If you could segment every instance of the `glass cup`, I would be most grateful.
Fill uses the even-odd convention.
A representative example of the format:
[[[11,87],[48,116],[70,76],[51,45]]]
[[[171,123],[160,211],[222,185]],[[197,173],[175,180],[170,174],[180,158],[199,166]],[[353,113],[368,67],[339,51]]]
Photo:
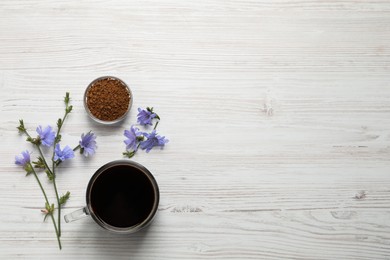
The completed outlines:
[[[156,181],[150,171],[140,164],[129,160],[118,160],[107,163],[96,171],[88,183],[86,194],[86,206],[82,208],[64,216],[66,223],[74,221],[86,216],[91,216],[94,221],[101,227],[111,232],[123,234],[133,233],[145,227],[151,223],[157,211],[159,203],[159,189]]]

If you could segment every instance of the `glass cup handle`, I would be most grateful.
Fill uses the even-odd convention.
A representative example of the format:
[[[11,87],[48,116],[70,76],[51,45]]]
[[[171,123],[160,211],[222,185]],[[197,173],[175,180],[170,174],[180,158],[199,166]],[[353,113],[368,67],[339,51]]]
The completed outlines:
[[[65,215],[64,218],[66,223],[72,222],[87,216],[89,215],[89,211],[88,211],[87,207],[83,207],[83,208],[77,210],[71,213]]]

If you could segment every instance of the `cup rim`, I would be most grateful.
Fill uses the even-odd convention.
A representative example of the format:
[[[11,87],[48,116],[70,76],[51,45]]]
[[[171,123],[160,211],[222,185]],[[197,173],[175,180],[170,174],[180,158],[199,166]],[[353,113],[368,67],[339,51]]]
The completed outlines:
[[[116,124],[122,121],[126,116],[130,110],[132,106],[134,97],[132,92],[129,86],[121,79],[117,77],[113,76],[102,76],[93,80],[87,87],[84,92],[83,102],[85,110],[90,118],[96,122],[102,124],[107,125],[111,125]],[[104,79],[106,79],[109,78],[117,80],[121,82],[125,87],[128,90],[130,99],[129,101],[128,108],[124,114],[120,117],[114,120],[110,121],[105,121],[98,118],[93,115],[89,109],[87,103],[87,94],[92,85],[98,81]]]
[[[136,232],[150,224],[154,218],[158,209],[160,196],[159,189],[157,182],[152,174],[147,168],[140,164],[133,161],[122,159],[124,160],[117,160],[109,162],[99,168],[94,174],[91,178],[88,184],[86,192],[86,203],[88,212],[97,224],[103,228],[109,231],[116,233],[127,234]],[[92,208],[91,201],[91,193],[93,185],[97,178],[105,171],[110,168],[118,165],[122,165],[134,167],[141,171],[149,180],[153,188],[154,192],[154,201],[152,209],[147,218],[145,218],[142,222],[132,226],[123,228],[124,227],[116,227],[109,224],[100,219],[94,212]]]

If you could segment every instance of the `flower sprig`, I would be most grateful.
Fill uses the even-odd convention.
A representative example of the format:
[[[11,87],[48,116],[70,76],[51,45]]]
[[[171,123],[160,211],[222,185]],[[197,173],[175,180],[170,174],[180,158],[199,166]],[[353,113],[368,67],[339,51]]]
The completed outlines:
[[[124,135],[126,138],[124,142],[126,146],[126,151],[122,154],[128,158],[132,158],[136,153],[140,147],[148,153],[156,146],[162,147],[166,146],[164,145],[170,141],[164,137],[157,134],[156,129],[161,119],[158,115],[154,112],[153,107],[147,107],[146,109],[138,108],[137,122],[142,126],[153,125],[153,120],[156,121],[152,131],[148,133],[149,132],[143,132],[133,124],[129,130],[124,130]]]
[[[30,152],[26,150],[19,155],[15,157],[15,163],[24,168],[26,175],[33,174],[45,198],[45,207],[40,211],[45,214],[44,221],[49,215],[52,220],[60,249],[62,248],[60,239],[61,235],[61,207],[67,202],[70,197],[70,192],[68,191],[60,197],[58,191],[56,181],[56,167],[62,162],[74,157],[74,151],[80,149],[80,153],[87,157],[94,154],[97,147],[95,142],[96,136],[91,131],[86,134],[82,134],[78,145],[73,149],[66,145],[62,150],[60,145],[61,139],[61,129],[67,117],[72,111],[73,107],[70,103],[70,94],[67,92],[64,99],[65,107],[65,112],[63,117],[57,120],[57,129],[56,133],[50,125],[43,127],[40,125],[36,128],[37,136],[33,137],[30,135],[24,124],[23,119],[19,120],[19,125],[17,128],[21,134],[25,134],[27,137],[26,141],[32,143],[39,153],[37,157],[36,161],[31,161]],[[54,215],[55,207],[54,203],[50,203],[47,197],[46,193],[38,176],[36,170],[43,169],[48,178],[53,184],[56,196],[58,217],[57,221],[55,220]],[[51,163],[50,167],[41,146],[52,147]]]

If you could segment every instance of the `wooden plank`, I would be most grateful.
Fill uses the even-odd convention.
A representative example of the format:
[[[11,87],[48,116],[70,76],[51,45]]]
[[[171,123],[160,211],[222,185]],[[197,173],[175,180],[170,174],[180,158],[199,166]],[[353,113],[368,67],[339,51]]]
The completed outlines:
[[[9,259],[19,258],[154,259],[390,259],[390,133],[390,5],[389,1],[262,1],[258,0],[164,1],[16,1],[2,0],[0,4],[0,147],[0,258]],[[63,109],[62,98],[66,91],[71,92],[74,109],[63,129],[63,144],[77,145],[82,132],[93,130],[98,136],[97,156],[87,159],[78,157],[61,165],[57,178],[60,194],[69,190],[73,195],[63,210],[68,213],[85,205],[85,186],[96,169],[106,162],[122,158],[124,129],[135,123],[138,107],[154,106],[162,118],[158,131],[171,141],[162,151],[140,152],[133,158],[153,172],[160,186],[161,200],[156,221],[147,229],[131,236],[116,236],[99,229],[90,218],[63,225],[63,251],[59,252],[51,223],[43,223],[40,211],[44,202],[35,180],[13,164],[14,155],[25,149],[32,149],[16,131],[18,119],[23,118],[30,132],[34,132],[37,125],[55,124]],[[87,118],[82,101],[85,88],[92,80],[103,75],[115,75],[129,83],[135,97],[133,107],[127,119],[119,127],[99,126]],[[52,202],[54,198],[53,188],[41,173],[41,177]]]

